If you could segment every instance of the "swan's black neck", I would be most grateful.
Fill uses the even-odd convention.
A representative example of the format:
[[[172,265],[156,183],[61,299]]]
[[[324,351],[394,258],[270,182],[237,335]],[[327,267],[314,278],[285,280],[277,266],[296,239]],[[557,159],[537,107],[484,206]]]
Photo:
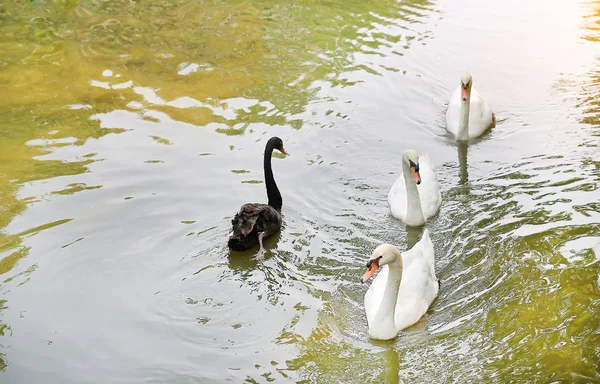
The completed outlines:
[[[271,164],[272,153],[274,149],[275,145],[273,140],[269,140],[266,146],[264,156],[264,166],[265,180],[267,192],[268,200],[268,205],[272,207],[278,211],[281,211],[282,205],[282,198],[273,176]]]

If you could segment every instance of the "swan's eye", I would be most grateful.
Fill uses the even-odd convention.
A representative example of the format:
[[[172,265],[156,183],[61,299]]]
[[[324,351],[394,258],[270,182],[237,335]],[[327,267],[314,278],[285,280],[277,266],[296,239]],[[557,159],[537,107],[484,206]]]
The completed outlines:
[[[370,269],[370,268],[374,263],[378,268],[379,266],[379,260],[384,256],[379,256],[378,258],[369,260],[369,261],[366,265],[366,267]]]
[[[419,166],[416,164],[411,160],[409,160],[409,166],[415,169],[416,172],[419,172]]]

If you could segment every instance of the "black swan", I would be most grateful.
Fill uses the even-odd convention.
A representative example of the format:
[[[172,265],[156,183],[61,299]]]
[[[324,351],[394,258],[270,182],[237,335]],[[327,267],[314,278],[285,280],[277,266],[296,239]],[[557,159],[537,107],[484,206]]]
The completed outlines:
[[[264,155],[264,167],[265,181],[268,199],[268,204],[256,203],[252,203],[244,204],[232,220],[232,231],[229,236],[228,245],[230,249],[237,251],[244,251],[252,248],[257,244],[261,245],[255,259],[263,259],[265,251],[263,245],[263,240],[275,234],[280,230],[282,222],[281,214],[282,202],[282,198],[274,179],[271,164],[272,153],[275,148],[285,155],[283,141],[278,137],[272,137],[266,144]]]

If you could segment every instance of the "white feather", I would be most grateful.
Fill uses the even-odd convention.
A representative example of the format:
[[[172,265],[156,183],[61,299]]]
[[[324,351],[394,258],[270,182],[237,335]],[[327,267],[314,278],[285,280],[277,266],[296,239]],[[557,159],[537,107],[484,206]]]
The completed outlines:
[[[416,226],[424,224],[424,222],[436,214],[442,204],[442,199],[437,178],[428,154],[419,157],[419,169],[422,183],[416,186],[419,194],[419,201],[410,201],[411,205],[420,203],[423,217],[414,221],[407,215],[409,200],[406,189],[404,171],[402,170],[400,175],[388,193],[388,203],[393,216],[403,221],[408,225]],[[411,176],[407,175],[410,179],[409,182],[413,182]]]
[[[485,132],[493,125],[493,115],[491,107],[483,100],[476,88],[472,85],[470,93],[470,106],[468,124],[468,135],[469,139],[481,136]],[[447,130],[456,137],[458,134],[461,111],[463,100],[462,102],[461,86],[459,85],[452,94],[449,103],[446,113]]]
[[[394,319],[395,329],[379,329],[382,325],[374,322],[385,294],[395,294],[395,292],[386,292],[390,270],[387,264],[382,266],[367,292],[364,299],[365,310],[369,327],[369,334],[373,337],[383,334],[396,336],[399,331],[417,322],[426,312],[430,305],[437,295],[439,290],[439,284],[435,272],[434,248],[426,228],[422,236],[421,240],[410,249],[402,254],[403,265],[400,286],[397,293],[396,306],[394,312]]]

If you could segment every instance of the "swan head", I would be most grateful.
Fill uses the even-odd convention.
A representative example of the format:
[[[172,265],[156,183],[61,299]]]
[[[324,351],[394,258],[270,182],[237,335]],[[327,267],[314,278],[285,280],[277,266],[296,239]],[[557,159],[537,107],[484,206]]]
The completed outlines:
[[[472,84],[472,76],[468,73],[464,73],[461,77],[461,96],[463,101],[467,101],[470,100],[470,95]]]
[[[284,148],[283,142],[281,138],[274,136],[267,142],[267,146],[271,145],[273,147],[272,148],[276,149],[282,153],[284,154],[288,154],[287,153]]]
[[[398,261],[399,259],[401,263],[401,254],[397,248],[392,245],[388,244],[382,244],[377,247],[373,252],[366,266],[368,268],[360,280],[362,283],[366,282],[376,271],[376,270],[384,265],[392,263]]]
[[[409,166],[412,178],[416,184],[421,184],[421,179],[419,171],[419,159],[418,155],[416,151],[412,149],[409,149],[404,152],[403,156],[403,160]]]

